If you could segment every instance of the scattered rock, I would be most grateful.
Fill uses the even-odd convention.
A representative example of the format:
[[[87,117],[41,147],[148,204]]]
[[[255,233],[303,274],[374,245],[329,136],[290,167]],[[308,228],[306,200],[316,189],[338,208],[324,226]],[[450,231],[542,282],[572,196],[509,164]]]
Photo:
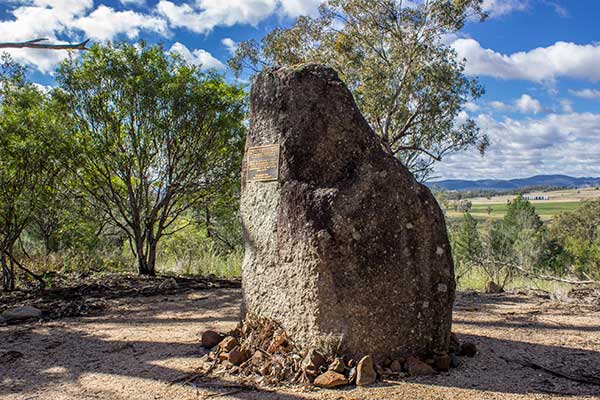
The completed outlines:
[[[343,374],[346,368],[344,363],[342,359],[338,357],[338,358],[333,359],[335,360],[330,364],[328,369],[331,371],[337,372],[338,373]]]
[[[450,367],[453,368],[458,368],[461,364],[461,359],[457,354],[453,353],[450,357]]]
[[[253,355],[252,358],[252,364],[255,366],[259,366],[264,365],[267,361],[268,358],[262,351],[256,350]]]
[[[426,363],[415,357],[408,357],[406,364],[407,370],[409,375],[412,376],[430,375],[435,374],[435,370],[431,366]]]
[[[225,362],[229,360],[229,354],[226,352],[223,352],[219,353],[218,357],[221,362]]]
[[[462,356],[473,357],[477,354],[477,349],[475,344],[470,342],[466,342],[460,345],[460,355]]]
[[[25,320],[35,318],[41,318],[43,312],[39,309],[31,306],[24,306],[20,307],[16,307],[5,311],[0,316],[7,321],[14,321]]]
[[[370,356],[364,356],[359,362],[357,366],[357,370],[356,383],[359,386],[365,386],[373,384],[376,381],[377,377],[372,357]]]
[[[201,345],[206,348],[212,348],[219,344],[223,339],[223,335],[215,331],[209,330],[206,331],[202,333],[201,341]]]
[[[485,293],[492,294],[496,294],[504,292],[503,288],[499,286],[499,285],[492,281],[488,281],[485,286]]]
[[[232,350],[234,348],[239,345],[239,343],[238,339],[232,336],[229,336],[225,338],[219,343],[219,348],[224,352],[228,352]]]
[[[278,353],[286,353],[290,351],[291,347],[286,335],[281,334],[273,338],[271,343],[267,351],[267,352],[271,354]]]
[[[347,378],[343,374],[330,370],[318,376],[314,381],[314,385],[323,388],[332,388],[345,385],[349,383]]]
[[[266,365],[262,365],[258,370],[258,371],[260,375],[265,376],[269,375],[271,372],[271,364],[264,364]]]
[[[158,285],[158,289],[161,290],[173,290],[178,288],[178,285],[175,279],[174,278],[170,278],[165,280]]]
[[[446,353],[442,353],[444,354],[439,354],[434,357],[434,361],[433,365],[435,369],[442,372],[446,372],[449,370],[450,366],[450,356]]]
[[[301,368],[309,379],[314,379],[318,374],[319,376],[321,366],[325,365],[326,361],[324,357],[320,353],[313,349],[310,349],[301,364]]]
[[[228,354],[228,359],[232,364],[237,366],[248,360],[250,356],[247,350],[243,350],[240,346],[236,346],[235,348],[231,350]]]
[[[393,360],[390,365],[390,370],[395,373],[398,373],[402,371],[402,363],[398,360]]]

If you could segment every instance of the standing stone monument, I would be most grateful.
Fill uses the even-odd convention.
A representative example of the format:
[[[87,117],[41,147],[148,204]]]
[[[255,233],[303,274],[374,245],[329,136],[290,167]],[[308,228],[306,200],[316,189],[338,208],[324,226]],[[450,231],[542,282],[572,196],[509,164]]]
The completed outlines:
[[[247,139],[243,171],[241,209],[245,246],[243,269],[243,292],[245,313],[279,322],[299,347],[314,347],[330,341],[343,354],[350,356],[369,354],[379,359],[391,354],[401,355],[426,354],[448,350],[455,285],[452,260],[443,214],[429,189],[418,183],[402,164],[383,150],[379,140],[359,111],[350,92],[332,69],[315,63],[263,72],[255,78],[251,94],[251,126]]]

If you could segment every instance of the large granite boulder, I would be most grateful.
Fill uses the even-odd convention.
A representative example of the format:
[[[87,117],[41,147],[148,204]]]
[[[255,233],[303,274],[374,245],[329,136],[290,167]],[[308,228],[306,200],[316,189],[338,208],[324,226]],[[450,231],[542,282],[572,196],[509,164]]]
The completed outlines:
[[[331,68],[315,64],[266,71],[256,77],[251,91],[251,128],[247,138],[241,206],[245,245],[243,268],[243,291],[245,313],[278,321],[298,345],[308,347],[331,346],[339,348],[339,352],[351,356],[369,354],[378,359],[390,354],[407,355],[446,351],[448,347],[455,287],[451,254],[443,214],[428,188],[418,183],[400,162],[383,151],[380,142],[359,111],[350,92]],[[250,172],[248,154],[258,146],[279,144],[279,171],[270,171],[258,181],[255,159]]]

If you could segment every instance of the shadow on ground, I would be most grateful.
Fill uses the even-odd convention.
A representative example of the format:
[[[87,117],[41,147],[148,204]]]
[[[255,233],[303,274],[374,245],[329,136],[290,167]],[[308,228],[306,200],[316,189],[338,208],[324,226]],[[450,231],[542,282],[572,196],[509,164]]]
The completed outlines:
[[[145,381],[169,383],[187,374],[191,368],[181,370],[179,359],[185,360],[190,368],[204,352],[196,340],[175,340],[176,330],[192,324],[197,331],[215,324],[235,326],[241,293],[233,288],[198,292],[196,297],[183,301],[162,296],[150,299],[152,306],[142,302],[132,304],[125,310],[117,308],[94,317],[82,318],[47,324],[0,328],[2,350],[20,351],[24,356],[5,364],[0,363],[0,397],[17,393],[26,398],[28,394],[37,393],[51,386],[74,383],[89,375],[136,378]],[[600,386],[579,383],[524,366],[522,361],[529,361],[572,374],[600,376],[600,352],[562,346],[542,344],[473,334],[461,334],[459,339],[473,341],[481,351],[475,358],[466,360],[462,366],[450,373],[427,378],[411,379],[406,381],[448,388],[460,388],[512,394],[555,393],[566,395],[600,395]],[[600,326],[547,326],[543,324],[528,325],[526,329],[541,330],[580,329],[585,332],[600,329]],[[152,332],[163,332],[162,340],[131,339],[127,337],[117,338],[121,332],[125,335],[132,330],[148,330],[148,339],[152,338]],[[301,395],[263,392],[258,398],[292,400],[305,398]],[[95,396],[114,399],[120,398],[118,393],[111,392],[99,382]],[[481,324],[481,321],[471,321],[461,312],[455,323],[460,325]],[[485,328],[503,328],[518,329],[523,327],[495,322],[486,324]],[[252,394],[247,392],[229,393],[230,397],[243,399]],[[214,380],[206,384],[210,391],[220,381]],[[169,341],[169,332],[173,328],[173,339]],[[344,390],[338,393],[353,392]],[[225,308],[226,314],[220,313]]]

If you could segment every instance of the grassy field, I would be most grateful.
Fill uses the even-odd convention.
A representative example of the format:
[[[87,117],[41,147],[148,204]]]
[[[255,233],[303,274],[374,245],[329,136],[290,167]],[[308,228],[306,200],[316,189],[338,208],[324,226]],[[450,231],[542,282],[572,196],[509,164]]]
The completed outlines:
[[[593,188],[586,188],[582,189],[568,189],[557,191],[531,193],[531,195],[544,195],[549,196],[550,200],[541,200],[531,201],[540,217],[546,222],[551,221],[553,217],[563,212],[568,212],[573,211],[579,206],[581,201],[600,198],[600,190]],[[489,220],[497,220],[503,218],[506,213],[507,207],[507,201],[514,199],[515,195],[504,195],[487,198],[482,197],[469,199],[473,204],[471,211],[472,216],[480,221]],[[450,221],[462,218],[463,214],[458,212],[451,211],[447,211],[447,217]],[[491,208],[491,213],[488,214],[488,208]]]

